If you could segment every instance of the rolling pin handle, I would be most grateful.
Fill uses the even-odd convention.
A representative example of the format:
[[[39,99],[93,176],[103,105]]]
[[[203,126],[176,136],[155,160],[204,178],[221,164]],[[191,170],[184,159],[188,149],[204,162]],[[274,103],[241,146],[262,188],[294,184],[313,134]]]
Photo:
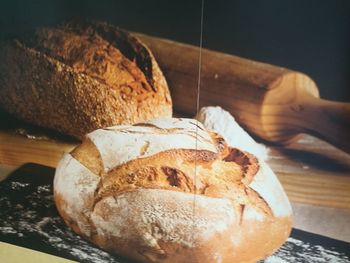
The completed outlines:
[[[307,133],[310,133],[332,144],[350,154],[350,103],[337,102],[325,100],[311,96],[305,96],[301,105],[303,108],[301,112],[303,121],[303,127]]]

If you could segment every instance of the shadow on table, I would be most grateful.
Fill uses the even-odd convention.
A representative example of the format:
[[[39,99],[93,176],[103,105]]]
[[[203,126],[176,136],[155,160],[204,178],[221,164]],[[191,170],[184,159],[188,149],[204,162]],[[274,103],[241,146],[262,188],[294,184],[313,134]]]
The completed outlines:
[[[344,159],[340,159],[325,153],[310,151],[311,150],[295,149],[282,148],[278,150],[290,159],[304,163],[304,164],[320,170],[336,172],[346,173],[348,172],[350,177],[350,162]]]

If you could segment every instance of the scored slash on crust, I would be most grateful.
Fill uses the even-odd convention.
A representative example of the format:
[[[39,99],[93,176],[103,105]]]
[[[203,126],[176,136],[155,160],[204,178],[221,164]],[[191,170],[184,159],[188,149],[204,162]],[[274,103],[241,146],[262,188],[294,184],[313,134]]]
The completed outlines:
[[[186,119],[162,119],[139,125],[115,127],[93,132],[70,155],[76,165],[80,164],[79,170],[85,172],[66,171],[62,164],[55,176],[55,199],[61,214],[77,233],[81,233],[103,248],[144,261],[144,257],[155,262],[169,259],[168,255],[175,253],[186,254],[188,248],[194,249],[205,241],[219,236],[223,239],[230,237],[225,247],[219,249],[222,256],[227,246],[237,246],[237,240],[240,236],[239,227],[247,229],[247,222],[255,222],[250,228],[262,231],[277,231],[271,226],[277,217],[287,218],[276,222],[276,229],[284,229],[282,240],[290,229],[290,215],[289,204],[277,181],[266,176],[267,168],[253,156],[238,149],[229,147],[219,135],[202,129],[197,143],[199,147],[195,150],[195,139],[192,134],[196,124]],[[75,184],[76,197],[80,197],[84,211],[83,215],[72,198],[65,198],[63,188],[66,183]],[[264,246],[277,246],[278,241],[271,241],[258,248],[265,252]],[[195,214],[192,209],[193,194],[197,194]],[[94,184],[86,188],[83,177],[85,177]],[[94,230],[80,230],[80,226],[86,227],[89,223]],[[192,234],[194,221],[197,233],[194,239]],[[130,254],[129,249],[140,251],[137,255]],[[277,197],[284,206],[274,204]],[[222,234],[230,228],[233,234]],[[114,241],[112,246],[107,242],[111,237]],[[248,233],[244,238],[254,238]],[[262,184],[268,190],[261,190]],[[210,253],[215,248],[207,248]],[[195,163],[197,172],[195,181]],[[173,246],[177,247],[176,253]],[[215,211],[219,214],[211,214]]]

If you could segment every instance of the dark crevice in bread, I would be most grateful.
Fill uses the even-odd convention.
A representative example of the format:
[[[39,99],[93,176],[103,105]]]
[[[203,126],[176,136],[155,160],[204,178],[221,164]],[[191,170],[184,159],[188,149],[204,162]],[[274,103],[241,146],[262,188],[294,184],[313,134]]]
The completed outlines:
[[[190,178],[182,171],[179,169],[167,166],[162,166],[161,168],[163,171],[166,176],[167,174],[167,179],[169,183],[170,186],[176,187],[181,189],[185,191],[186,192],[196,192],[196,189],[195,182]]]
[[[61,28],[48,28],[38,29],[33,39],[27,42],[30,47],[51,57],[73,68],[76,72],[85,74],[110,87],[115,89],[119,89],[126,96],[132,92],[143,94],[147,91],[153,91],[152,87],[148,82],[142,71],[138,67],[135,62],[129,60],[122,54],[121,50],[105,40],[96,32],[92,30],[87,30],[83,32],[70,31],[65,27]]]
[[[203,151],[180,149],[161,152],[153,156],[132,160],[124,164],[113,169],[106,174],[102,173],[102,179],[97,191],[95,205],[103,199],[110,196],[117,196],[122,193],[139,189],[159,189],[190,193],[220,198],[224,197],[243,206],[250,204],[266,214],[271,215],[272,211],[265,200],[255,191],[248,186],[253,179],[259,167],[257,160],[251,155],[237,149],[228,147],[224,150],[231,153],[222,160],[221,156],[209,151]],[[220,166],[222,170],[219,175],[211,172],[213,166]],[[200,167],[196,169],[192,168],[194,163]],[[84,165],[85,161],[81,159],[77,159]],[[148,165],[152,162],[152,166]],[[178,162],[179,159],[183,161]]]
[[[228,149],[226,146],[226,143],[223,137],[217,133],[215,132],[209,132],[210,135],[215,145],[218,152],[221,156],[224,156],[228,154],[226,153]]]
[[[64,25],[65,27],[78,33],[85,31],[93,31],[104,39],[112,45],[118,48],[124,56],[130,60],[135,62],[137,66],[141,69],[145,76],[148,82],[151,86],[154,91],[157,91],[157,87],[154,84],[153,73],[152,68],[153,68],[151,55],[148,49],[137,39],[125,31],[117,27],[105,23],[97,22],[80,22],[78,27],[76,23],[72,22]]]
[[[235,162],[240,165],[243,169],[245,175],[244,177],[244,181],[247,185],[248,184],[252,181],[254,176],[257,172],[259,169],[259,164],[255,156],[247,152],[242,151],[236,148],[230,148],[230,150],[228,154],[223,158],[224,161],[231,162]]]
[[[238,209],[239,213],[239,225],[242,225],[243,219],[244,210],[246,206],[247,205],[241,204],[240,207],[239,211]]]
[[[154,83],[152,68],[153,68],[151,56],[149,50],[137,39],[129,34],[125,31],[119,28],[105,23],[98,22],[88,23],[80,23],[81,29],[84,30],[92,26],[97,33],[104,39],[120,49],[124,56],[128,58],[131,61],[135,61],[138,67],[142,70],[151,86],[156,92],[156,87]],[[73,24],[67,24],[66,27],[77,27]]]

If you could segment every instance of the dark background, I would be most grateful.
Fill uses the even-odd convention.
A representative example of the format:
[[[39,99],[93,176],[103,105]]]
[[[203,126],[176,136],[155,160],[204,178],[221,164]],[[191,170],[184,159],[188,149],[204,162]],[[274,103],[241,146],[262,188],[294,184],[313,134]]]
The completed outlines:
[[[206,0],[204,8],[204,25],[203,46],[210,49],[217,50],[256,60],[270,63],[306,73],[314,79],[320,89],[321,97],[334,100],[350,102],[350,0],[264,0],[256,1],[248,0],[222,1]],[[126,1],[79,1],[57,0],[25,1],[14,0],[0,2],[0,37],[10,37],[23,28],[57,23],[73,18],[85,18],[105,21],[132,30],[197,45],[199,45],[201,0],[190,1],[138,1],[132,0]]]

